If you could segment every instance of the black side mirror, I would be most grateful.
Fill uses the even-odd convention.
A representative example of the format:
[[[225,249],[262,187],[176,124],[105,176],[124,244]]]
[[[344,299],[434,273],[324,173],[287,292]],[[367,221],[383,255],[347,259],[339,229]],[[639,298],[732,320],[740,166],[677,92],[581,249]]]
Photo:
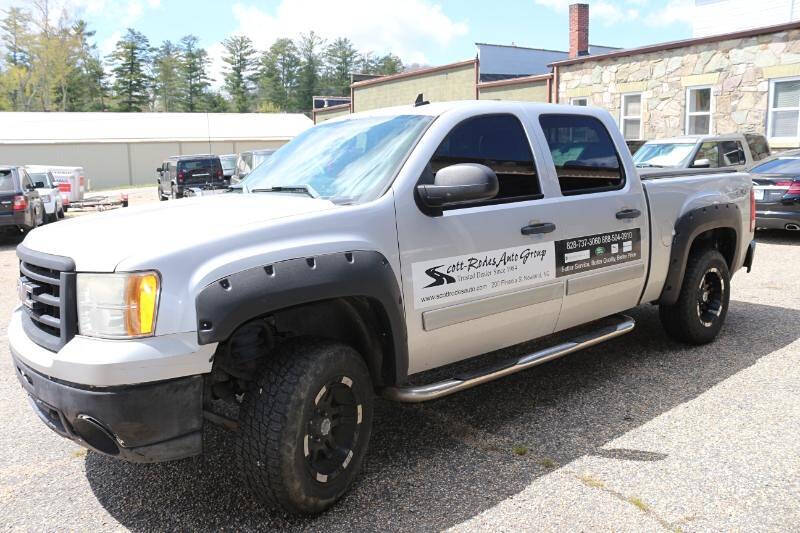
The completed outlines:
[[[161,167],[157,167],[156,170],[156,172],[162,173],[163,172],[163,168]]]
[[[471,203],[493,199],[499,193],[499,183],[495,172],[487,166],[474,163],[461,163],[442,168],[436,173],[433,184],[422,184],[417,186],[417,191],[420,199],[424,205],[438,211],[447,206]]]

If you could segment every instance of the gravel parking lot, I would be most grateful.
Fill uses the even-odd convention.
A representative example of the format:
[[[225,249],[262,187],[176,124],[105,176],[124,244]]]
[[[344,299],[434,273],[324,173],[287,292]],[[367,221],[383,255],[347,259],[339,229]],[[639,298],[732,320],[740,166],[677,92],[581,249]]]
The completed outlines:
[[[230,454],[228,433],[213,426],[206,430],[206,455],[173,463],[149,465],[126,464],[86,451],[50,432],[30,409],[9,363],[6,330],[10,313],[17,304],[15,241],[0,241],[0,441],[0,523],[4,528],[27,530],[331,530],[591,530],[790,530],[800,522],[800,311],[800,233],[761,233],[753,273],[737,273],[727,322],[717,342],[703,347],[686,347],[668,340],[660,328],[656,307],[644,306],[631,311],[638,325],[630,335],[513,376],[441,400],[419,405],[401,405],[378,400],[373,438],[363,473],[350,493],[329,512],[311,519],[289,517],[261,508],[238,484]],[[155,188],[129,190],[131,205],[156,200]],[[511,351],[524,352],[532,346],[518,346]]]

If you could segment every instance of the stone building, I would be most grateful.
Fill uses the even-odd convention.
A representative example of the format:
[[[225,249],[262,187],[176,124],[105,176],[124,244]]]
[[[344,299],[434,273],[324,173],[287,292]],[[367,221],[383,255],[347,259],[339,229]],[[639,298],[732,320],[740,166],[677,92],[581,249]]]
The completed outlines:
[[[350,112],[411,103],[420,92],[429,101],[463,99],[494,99],[547,102],[603,107],[615,117],[626,139],[633,141],[693,134],[758,133],[767,136],[773,149],[800,147],[800,22],[789,17],[785,23],[629,49],[593,46],[589,44],[589,5],[572,4],[569,11],[569,52],[478,43],[478,54],[474,60],[357,82],[351,85],[351,105],[336,106],[315,112],[315,121],[338,117]],[[768,0],[765,6],[784,3],[791,0]]]
[[[554,87],[553,101],[606,108],[618,121],[626,139],[648,139],[690,134],[758,133],[767,135],[771,145],[776,148],[799,147],[800,141],[800,23],[793,23],[625,50],[594,57],[579,57],[553,63]]]

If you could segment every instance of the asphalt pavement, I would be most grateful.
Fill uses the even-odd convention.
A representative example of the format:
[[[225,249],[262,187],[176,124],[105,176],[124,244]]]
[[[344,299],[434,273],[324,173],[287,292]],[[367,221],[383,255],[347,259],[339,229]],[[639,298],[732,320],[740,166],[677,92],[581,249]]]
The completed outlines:
[[[123,463],[79,447],[47,430],[31,410],[10,366],[5,327],[16,302],[15,281],[18,274],[13,241],[0,242],[0,528],[34,531],[71,530],[111,531],[218,530],[323,530],[328,531],[529,530],[700,531],[713,530],[772,531],[797,529],[800,518],[800,266],[800,233],[760,233],[753,273],[736,273],[728,319],[717,342],[701,347],[687,347],[667,339],[660,326],[656,307],[647,305],[629,312],[638,321],[634,332],[605,344],[441,400],[414,406],[377,400],[374,434],[363,472],[348,495],[331,510],[315,518],[290,517],[261,507],[240,485],[234,467],[229,433],[212,426],[206,429],[205,455],[172,463],[145,465]],[[155,199],[155,192],[145,188],[131,194],[131,203]],[[523,353],[533,348],[522,344],[507,351]]]

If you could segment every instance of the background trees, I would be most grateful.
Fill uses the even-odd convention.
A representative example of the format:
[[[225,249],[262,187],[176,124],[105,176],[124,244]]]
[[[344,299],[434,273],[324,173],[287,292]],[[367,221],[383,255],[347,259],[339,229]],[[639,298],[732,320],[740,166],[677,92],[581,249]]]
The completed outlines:
[[[368,51],[359,51],[349,39],[343,37],[326,41],[313,31],[301,35],[296,39],[278,38],[266,50],[258,51],[247,36],[232,36],[224,40],[223,70],[219,79],[212,79],[210,57],[195,35],[186,35],[178,41],[166,40],[154,47],[145,35],[130,27],[107,57],[101,57],[95,43],[95,34],[84,21],[74,18],[67,9],[54,14],[50,0],[30,0],[29,9],[13,7],[0,11],[0,111],[121,111],[310,112],[312,96],[349,96],[350,73],[393,74],[405,69],[400,58],[392,54],[377,56]]]

